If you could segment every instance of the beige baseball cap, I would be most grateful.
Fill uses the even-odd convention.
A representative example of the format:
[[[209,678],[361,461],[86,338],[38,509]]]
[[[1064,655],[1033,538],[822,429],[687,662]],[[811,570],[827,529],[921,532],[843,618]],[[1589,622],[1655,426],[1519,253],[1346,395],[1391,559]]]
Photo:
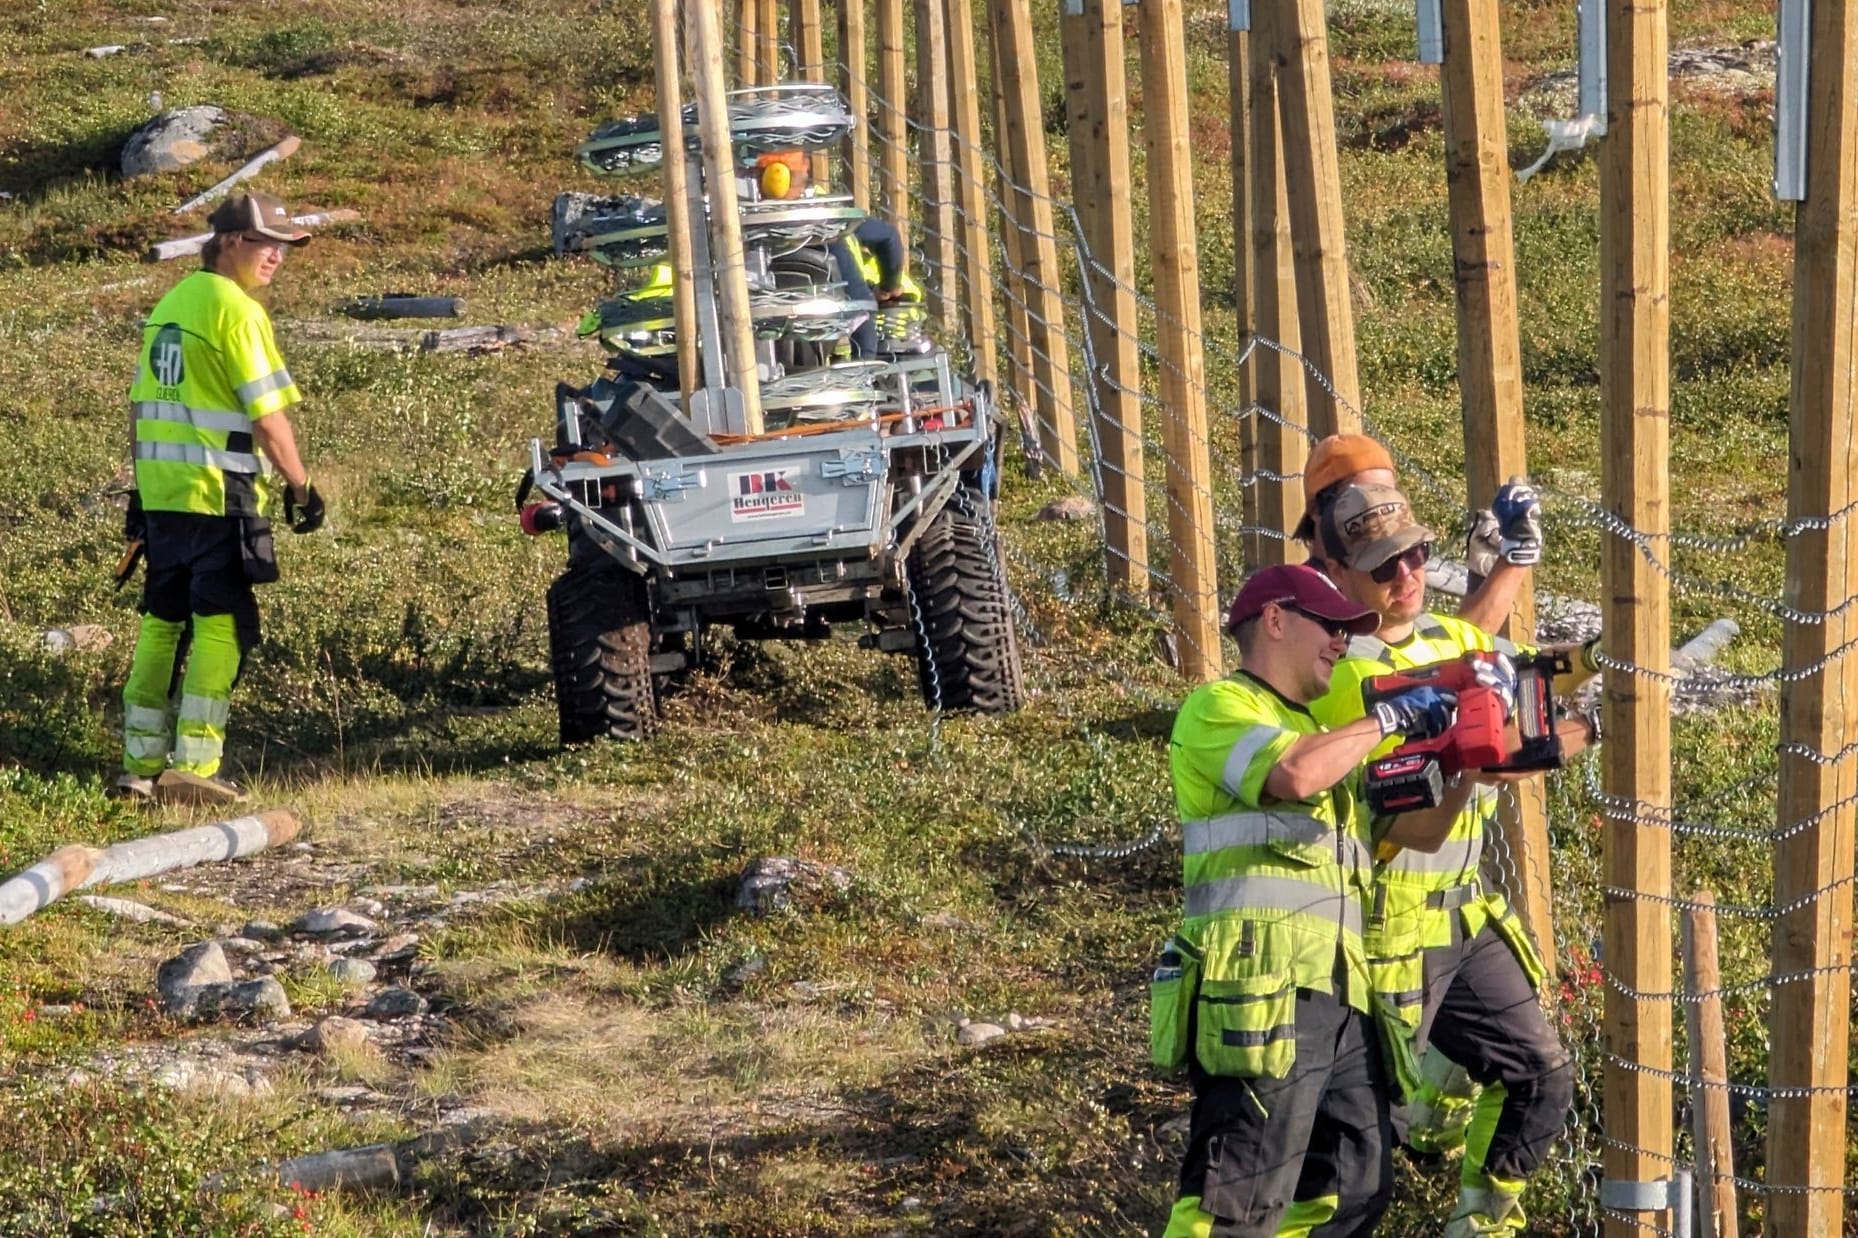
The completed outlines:
[[[1392,486],[1357,485],[1346,488],[1337,496],[1324,518],[1324,536],[1330,547],[1349,568],[1369,572],[1420,543],[1436,540],[1433,531],[1415,520],[1407,498]]]
[[[302,245],[310,239],[311,233],[291,225],[289,211],[279,198],[259,193],[242,193],[228,199],[210,213],[207,221],[216,233],[227,234],[236,233],[255,234],[292,245]]]

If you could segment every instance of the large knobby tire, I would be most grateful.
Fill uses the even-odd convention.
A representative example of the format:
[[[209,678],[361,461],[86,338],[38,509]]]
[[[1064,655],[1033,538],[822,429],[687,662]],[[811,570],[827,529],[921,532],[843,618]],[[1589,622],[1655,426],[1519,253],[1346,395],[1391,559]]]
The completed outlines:
[[[650,737],[657,722],[651,661],[650,603],[644,580],[609,563],[584,563],[571,566],[548,590],[547,605],[552,662],[562,742],[569,745],[596,739],[641,740]]]
[[[1019,653],[997,534],[990,520],[950,503],[935,518],[914,547],[906,564],[914,603],[921,620],[914,650],[924,702],[931,708],[1005,714],[1021,708],[1024,696]],[[985,511],[985,500],[972,495],[968,506]]]

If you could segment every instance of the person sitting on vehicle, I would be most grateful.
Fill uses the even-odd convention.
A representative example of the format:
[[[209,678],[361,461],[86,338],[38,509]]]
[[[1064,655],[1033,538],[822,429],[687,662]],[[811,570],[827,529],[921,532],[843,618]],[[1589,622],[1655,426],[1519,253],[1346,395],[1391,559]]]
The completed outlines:
[[[924,290],[907,272],[907,251],[898,228],[886,221],[868,216],[844,237],[827,245],[849,300],[874,302],[880,309],[880,317],[893,310],[906,310],[892,324],[904,330],[885,334],[909,334],[908,329],[923,318],[920,310],[913,309],[924,302]],[[811,189],[810,163],[804,152],[794,150],[763,155],[757,161],[759,189],[764,200],[793,200],[805,196]],[[868,318],[853,329],[850,339],[853,358],[864,359],[879,354],[880,337],[877,323]]]

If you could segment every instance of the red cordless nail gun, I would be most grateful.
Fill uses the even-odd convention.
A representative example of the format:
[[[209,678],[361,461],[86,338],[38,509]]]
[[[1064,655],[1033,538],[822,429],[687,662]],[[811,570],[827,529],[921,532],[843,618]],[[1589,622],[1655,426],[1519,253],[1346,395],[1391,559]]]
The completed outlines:
[[[1511,658],[1516,672],[1515,726],[1519,744],[1512,750],[1499,692],[1477,681],[1478,664],[1496,662],[1498,654],[1473,651],[1458,658],[1371,678],[1363,683],[1364,708],[1371,714],[1376,703],[1418,686],[1428,686],[1457,696],[1453,725],[1436,738],[1409,741],[1367,765],[1364,787],[1371,810],[1380,815],[1435,807],[1444,799],[1445,779],[1466,769],[1496,772],[1557,769],[1562,765],[1562,747],[1554,726],[1552,689],[1555,676],[1571,669],[1567,654],[1545,652]]]

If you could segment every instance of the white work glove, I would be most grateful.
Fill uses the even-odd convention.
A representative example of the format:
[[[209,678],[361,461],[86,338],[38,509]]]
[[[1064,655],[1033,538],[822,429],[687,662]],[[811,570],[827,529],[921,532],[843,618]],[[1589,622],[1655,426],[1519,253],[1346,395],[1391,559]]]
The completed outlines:
[[[1500,537],[1499,554],[1504,561],[1515,566],[1533,566],[1541,560],[1543,545],[1540,501],[1536,490],[1522,477],[1513,477],[1496,493],[1491,510],[1498,526]]]
[[[1514,716],[1516,702],[1517,676],[1514,664],[1508,656],[1498,653],[1489,661],[1480,659],[1476,664],[1475,677],[1480,685],[1495,690],[1502,701],[1506,721]]]
[[[1497,517],[1488,509],[1480,509],[1473,513],[1466,545],[1466,562],[1467,570],[1473,581],[1481,581],[1489,576],[1502,558],[1502,533]]]

